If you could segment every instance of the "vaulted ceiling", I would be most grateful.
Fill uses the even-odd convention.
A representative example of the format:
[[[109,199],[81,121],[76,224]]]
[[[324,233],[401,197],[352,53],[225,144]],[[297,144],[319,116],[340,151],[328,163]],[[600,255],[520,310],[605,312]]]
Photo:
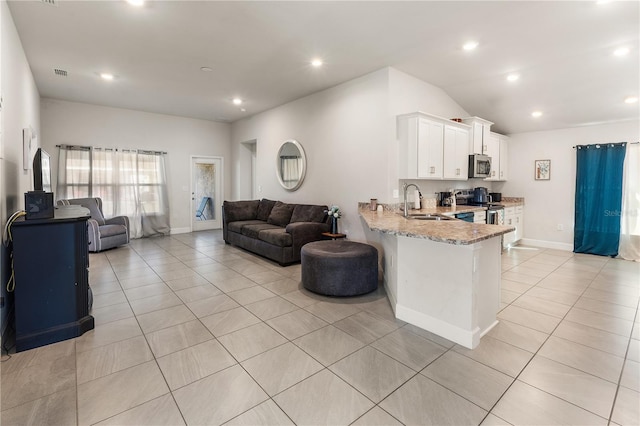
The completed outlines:
[[[340,2],[322,1],[286,2],[148,1],[138,8],[124,1],[9,1],[9,6],[41,96],[81,102],[220,121],[235,121],[387,66],[393,67],[442,88],[469,113],[493,121],[498,132],[515,133],[639,119],[639,103],[625,104],[625,98],[640,95],[640,3],[635,1],[598,2],[594,1],[429,1],[421,2],[375,1]],[[479,45],[469,52],[461,46],[472,39]],[[114,74],[114,81],[104,81],[99,77],[103,71]],[[316,68],[309,64],[313,58],[322,58],[323,65]],[[506,76],[515,72],[520,79],[508,82]],[[628,48],[628,55],[613,54],[619,48]],[[235,96],[243,100],[242,106],[231,103]],[[535,109],[543,113],[537,119],[530,115]],[[68,72],[64,77],[54,73],[55,69]]]

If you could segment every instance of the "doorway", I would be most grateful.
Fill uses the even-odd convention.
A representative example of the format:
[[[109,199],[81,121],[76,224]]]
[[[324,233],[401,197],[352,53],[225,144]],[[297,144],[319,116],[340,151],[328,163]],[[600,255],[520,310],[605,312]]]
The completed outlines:
[[[223,159],[218,157],[191,156],[191,227],[192,231],[200,231],[221,228],[222,223],[221,218],[221,210],[223,199],[222,188],[223,166]]]
[[[261,188],[258,187],[256,178],[257,174],[256,168],[257,164],[257,140],[249,140],[251,141],[242,142],[239,154],[239,169],[244,171],[238,178],[238,194],[239,199],[255,199],[259,198],[258,192],[259,194]]]

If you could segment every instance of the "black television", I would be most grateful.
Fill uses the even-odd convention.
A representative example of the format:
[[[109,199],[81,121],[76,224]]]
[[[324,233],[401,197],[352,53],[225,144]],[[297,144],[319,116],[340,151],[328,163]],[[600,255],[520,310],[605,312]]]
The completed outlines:
[[[34,190],[37,191],[53,192],[51,182],[51,163],[49,154],[41,148],[38,148],[33,161]]]

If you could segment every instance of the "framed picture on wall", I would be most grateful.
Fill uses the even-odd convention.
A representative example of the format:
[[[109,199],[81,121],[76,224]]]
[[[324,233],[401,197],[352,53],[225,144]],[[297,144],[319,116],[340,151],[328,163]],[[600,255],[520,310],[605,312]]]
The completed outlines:
[[[535,160],[535,180],[550,180],[550,160]]]

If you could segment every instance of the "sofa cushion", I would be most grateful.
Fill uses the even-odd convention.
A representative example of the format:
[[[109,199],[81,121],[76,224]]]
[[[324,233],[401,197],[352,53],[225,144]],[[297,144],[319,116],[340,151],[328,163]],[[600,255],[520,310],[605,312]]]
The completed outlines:
[[[99,230],[100,238],[103,238],[127,233],[127,228],[122,225],[117,225],[103,225],[99,226]]]
[[[273,229],[261,230],[258,235],[259,239],[268,243],[281,247],[288,247],[292,245],[292,236],[283,228],[277,228]]]
[[[224,209],[227,222],[241,221],[248,220],[256,220],[259,203],[259,200],[250,200],[248,201],[238,201],[232,202],[224,201]]]
[[[237,221],[229,223],[227,225],[228,230],[233,232],[240,233],[242,232],[242,228],[247,225],[265,224],[265,221],[257,220],[247,220],[245,221]]]
[[[247,225],[243,226],[241,233],[246,236],[251,238],[258,239],[259,232],[263,230],[276,229],[284,229],[275,225],[264,223],[259,224]]]
[[[295,205],[283,203],[279,201],[277,201],[272,209],[268,219],[268,223],[275,225],[282,226],[286,226],[290,221]]]
[[[325,221],[327,215],[326,211],[329,209],[325,206],[313,205],[296,205],[291,216],[290,223],[299,222],[317,222],[321,223]]]
[[[267,221],[271,212],[273,208],[276,203],[276,201],[265,199],[260,200],[260,201],[257,214],[257,219],[260,220]]]

